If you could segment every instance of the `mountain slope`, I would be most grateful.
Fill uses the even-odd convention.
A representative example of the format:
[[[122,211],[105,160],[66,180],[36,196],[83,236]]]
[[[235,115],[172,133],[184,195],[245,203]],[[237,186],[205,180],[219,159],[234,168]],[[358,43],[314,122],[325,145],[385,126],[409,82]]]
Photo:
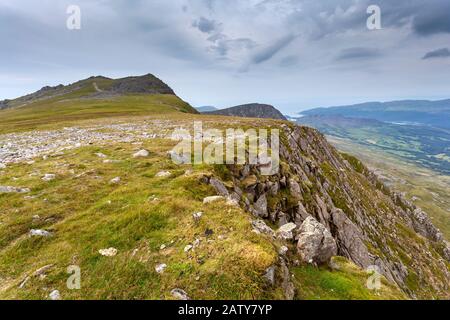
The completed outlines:
[[[19,130],[30,130],[38,128],[47,128],[63,122],[68,123],[88,119],[118,117],[137,115],[149,115],[169,112],[198,113],[195,109],[175,95],[172,89],[159,79],[149,74],[141,77],[129,77],[115,80],[99,76],[82,80],[66,86],[60,85],[53,87],[45,87],[34,93],[12,100],[3,103],[3,110],[0,110],[0,132],[9,132]]]
[[[302,111],[300,114],[309,116],[316,115],[326,115],[324,116],[337,115],[348,117],[366,118],[389,122],[402,122],[417,123],[446,128],[450,128],[450,99],[446,100],[435,101],[421,100],[412,100],[385,102],[371,102],[353,105],[311,109],[306,111]]]
[[[286,120],[286,118],[274,107],[270,105],[253,103],[251,104],[247,104],[233,107],[225,109],[221,109],[216,111],[204,112],[205,114],[220,115],[239,117],[260,118],[273,119]]]
[[[356,159],[340,154],[315,130],[269,120],[256,123],[250,118],[232,122],[239,127],[279,128],[281,132],[281,171],[273,176],[262,176],[258,165],[175,165],[166,154],[177,143],[171,140],[172,131],[181,127],[193,132],[192,119],[184,120],[167,113],[153,118],[112,124],[98,121],[93,128],[67,130],[3,135],[0,139],[6,147],[6,167],[0,176],[0,186],[30,188],[22,193],[0,193],[0,279],[0,298],[46,299],[52,290],[59,290],[63,299],[170,299],[174,288],[183,289],[192,299],[315,299],[321,297],[340,299],[405,299],[405,294],[414,298],[448,298],[449,271],[448,250],[439,233],[429,222],[422,212],[387,189]],[[328,228],[337,244],[339,259],[333,258],[329,268],[300,262],[296,239],[279,237],[276,231],[280,225],[290,221],[300,227],[309,215]],[[377,265],[385,277],[378,292],[366,288],[365,267]],[[66,285],[68,265],[80,266],[82,274],[80,290],[69,290]],[[21,147],[34,150],[41,140],[54,145],[59,149],[43,151],[45,157],[34,155],[34,163],[24,160],[28,152],[17,152]],[[230,125],[220,117],[208,117],[208,126],[226,130]],[[205,202],[204,198],[219,194],[238,200],[239,207],[224,198],[212,203]],[[147,158],[135,158],[132,154],[143,148],[151,152]],[[31,229],[48,231],[51,236],[30,236]],[[116,254],[110,257],[101,255],[98,250],[116,248]],[[166,264],[163,273],[158,273],[155,267]],[[50,181],[42,180],[50,173],[56,176]],[[203,212],[199,219],[192,217],[196,212]],[[275,270],[273,279],[268,270]],[[198,121],[206,118],[197,114]],[[59,138],[68,145],[56,142]]]
[[[204,106],[202,107],[197,107],[196,110],[202,113],[205,112],[209,112],[218,110],[218,109],[212,106]]]

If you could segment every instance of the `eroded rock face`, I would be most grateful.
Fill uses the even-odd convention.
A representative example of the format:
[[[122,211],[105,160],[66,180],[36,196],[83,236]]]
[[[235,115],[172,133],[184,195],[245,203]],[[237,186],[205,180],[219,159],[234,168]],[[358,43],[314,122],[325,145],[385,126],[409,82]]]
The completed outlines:
[[[320,223],[312,217],[308,217],[300,227],[297,238],[298,238],[297,249],[299,255],[302,260],[307,263],[324,264],[328,262],[331,258],[337,254],[337,246],[335,241],[330,232]]]
[[[332,221],[332,226],[335,231],[339,252],[343,255],[348,257],[359,266],[365,268],[373,264],[373,260],[366,246],[363,241],[363,237],[360,230],[345,214],[341,209],[334,208],[331,213]]]
[[[260,196],[254,205],[255,214],[260,217],[263,218],[267,218],[268,216],[267,199],[265,194],[264,194]]]

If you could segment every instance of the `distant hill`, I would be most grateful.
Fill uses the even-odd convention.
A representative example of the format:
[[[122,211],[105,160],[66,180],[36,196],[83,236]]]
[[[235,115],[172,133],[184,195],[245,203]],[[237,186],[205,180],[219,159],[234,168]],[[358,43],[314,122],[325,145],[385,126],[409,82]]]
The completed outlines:
[[[219,110],[218,108],[211,106],[203,106],[201,107],[196,107],[195,109],[199,112],[201,113],[214,111]]]
[[[107,118],[115,116],[130,116],[173,112],[198,113],[194,108],[180,99],[168,85],[158,78],[151,74],[141,76],[135,76],[117,79],[113,79],[101,76],[92,77],[67,85],[47,86],[35,92],[16,99],[0,101],[0,131],[22,130],[28,130],[57,123],[96,118]]]
[[[205,112],[206,114],[210,114],[230,116],[241,117],[256,118],[277,119],[282,120],[286,120],[285,116],[278,110],[274,107],[270,105],[264,104],[252,103],[250,104],[241,105],[225,109],[218,110],[210,112]]]
[[[373,119],[386,122],[397,122],[415,124],[422,124],[446,128],[450,128],[450,99],[437,101],[419,100],[410,100],[386,102],[371,102],[353,105],[311,109],[300,113],[307,116],[320,115],[324,116],[337,115],[345,117]]]

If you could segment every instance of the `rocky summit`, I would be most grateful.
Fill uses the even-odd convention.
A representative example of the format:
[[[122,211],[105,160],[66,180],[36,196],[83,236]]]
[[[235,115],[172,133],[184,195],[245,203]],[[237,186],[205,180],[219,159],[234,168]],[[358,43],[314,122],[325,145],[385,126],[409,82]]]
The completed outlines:
[[[318,130],[280,120],[248,118],[259,114],[251,114],[241,118],[226,118],[210,114],[199,114],[158,79],[150,75],[116,80],[96,76],[69,86],[45,88],[39,92],[7,103],[8,109],[0,112],[0,298],[9,299],[289,299],[450,299],[450,246],[427,213],[381,182],[376,175],[354,156],[337,151]],[[208,129],[249,128],[279,130],[280,169],[272,175],[263,175],[264,165],[232,162],[225,164],[192,164],[188,157],[173,162],[174,132],[194,133],[194,123],[199,121]],[[80,291],[67,288],[68,266],[81,270]],[[374,272],[380,278],[375,288],[366,284]],[[268,143],[273,148],[275,140]]]

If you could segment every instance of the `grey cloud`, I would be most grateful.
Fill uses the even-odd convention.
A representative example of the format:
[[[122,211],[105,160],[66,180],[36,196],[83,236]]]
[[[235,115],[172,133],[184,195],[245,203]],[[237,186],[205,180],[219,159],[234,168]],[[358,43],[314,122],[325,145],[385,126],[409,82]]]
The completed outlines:
[[[377,49],[360,47],[353,47],[355,48],[350,48],[342,50],[336,58],[336,60],[342,61],[343,60],[367,59],[371,58],[375,58],[381,56],[380,52]]]
[[[447,48],[441,48],[443,49],[439,49],[426,53],[422,59],[424,60],[436,58],[450,58],[450,50]]]
[[[287,46],[295,39],[295,35],[288,35],[278,40],[277,40],[273,43],[265,47],[258,52],[253,56],[252,61],[255,64],[259,64],[269,60],[274,56],[280,51]]]
[[[221,24],[216,22],[217,21],[206,19],[208,18],[200,17],[199,19],[194,21],[192,25],[193,27],[198,28],[201,32],[210,34],[211,33],[220,31]]]

